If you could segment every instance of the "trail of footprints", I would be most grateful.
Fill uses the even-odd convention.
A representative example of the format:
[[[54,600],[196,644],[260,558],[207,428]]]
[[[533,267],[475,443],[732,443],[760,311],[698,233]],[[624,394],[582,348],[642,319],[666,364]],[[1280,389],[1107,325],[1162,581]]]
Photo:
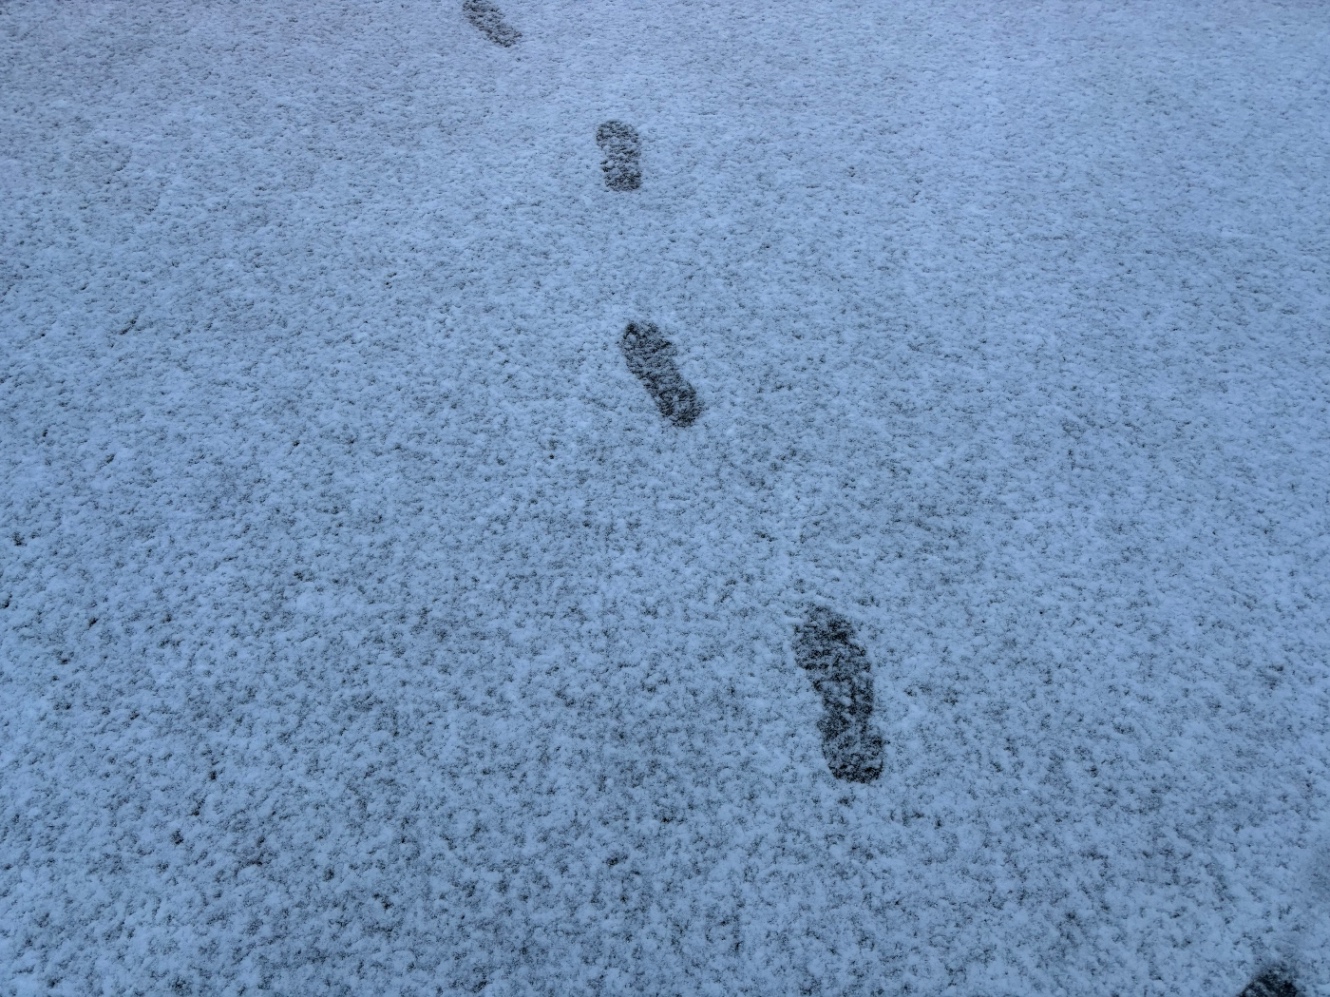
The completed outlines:
[[[792,640],[796,662],[807,674],[823,706],[817,723],[827,768],[836,779],[857,783],[872,783],[883,773],[885,740],[874,722],[874,696],[871,662],[849,619],[824,605],[806,606],[803,618],[795,627]],[[702,402],[677,365],[677,348],[652,322],[630,322],[621,336],[620,348],[629,372],[640,382],[664,419],[681,430],[694,425],[704,410]],[[635,127],[622,121],[609,119],[597,127],[594,138],[603,156],[601,165],[606,189],[613,192],[631,192],[642,188],[641,139]],[[511,48],[521,37],[491,0],[464,0],[463,10],[470,23],[495,44]],[[1278,968],[1263,970],[1236,997],[1301,997],[1301,992],[1286,969]]]
[[[874,700],[870,662],[864,649],[855,641],[852,625],[846,618],[824,607],[811,607],[804,622],[794,630],[796,661],[810,676],[814,690],[822,698],[823,710],[817,725],[822,737],[823,753],[832,776],[845,781],[867,783],[878,779],[883,767],[883,739],[872,723]],[[682,374],[677,363],[677,348],[652,321],[629,322],[620,339],[620,349],[629,372],[640,382],[664,419],[681,430],[694,425],[704,410],[696,389]],[[642,188],[641,136],[633,124],[609,119],[598,126],[594,137],[603,157],[601,164],[605,187],[611,192],[632,192]],[[521,37],[491,0],[464,0],[463,11],[471,24],[495,44],[510,47]]]

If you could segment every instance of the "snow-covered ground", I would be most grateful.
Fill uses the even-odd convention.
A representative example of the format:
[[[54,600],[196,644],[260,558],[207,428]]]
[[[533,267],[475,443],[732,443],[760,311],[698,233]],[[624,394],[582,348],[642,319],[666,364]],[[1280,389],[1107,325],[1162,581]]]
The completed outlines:
[[[1330,995],[1330,10],[1322,0],[983,3],[970,0],[498,0],[516,44],[495,44],[453,0],[4,0],[0,24],[0,992],[23,994],[1161,995],[1235,995],[1262,964],[1286,963],[1305,995]],[[834,779],[822,750],[819,695],[795,655],[795,632],[815,606],[847,617],[870,662],[883,771],[868,783]],[[619,348],[628,322],[657,325],[703,408],[691,426],[665,420]],[[640,137],[640,189],[607,189],[597,128],[623,121]]]

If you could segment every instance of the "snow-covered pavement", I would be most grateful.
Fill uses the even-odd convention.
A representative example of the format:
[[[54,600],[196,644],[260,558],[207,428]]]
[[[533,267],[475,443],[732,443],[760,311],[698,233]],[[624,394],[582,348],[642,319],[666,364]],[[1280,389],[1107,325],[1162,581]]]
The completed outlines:
[[[0,0],[0,994],[943,995],[1236,995],[1263,966],[1280,965],[1309,997],[1330,994],[1330,5],[1310,0],[1139,2],[744,0]]]

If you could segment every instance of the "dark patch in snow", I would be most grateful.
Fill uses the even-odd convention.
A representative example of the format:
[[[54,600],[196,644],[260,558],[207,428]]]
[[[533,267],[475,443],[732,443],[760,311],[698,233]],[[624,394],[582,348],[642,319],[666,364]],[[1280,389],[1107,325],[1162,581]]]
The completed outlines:
[[[1287,972],[1279,968],[1272,968],[1262,972],[1252,979],[1238,997],[1300,997],[1300,991]]]
[[[652,323],[629,323],[621,341],[621,347],[630,372],[640,380],[657,405],[662,415],[677,427],[691,426],[701,414],[702,405],[693,386],[682,376],[675,361],[676,349]]]
[[[870,662],[864,649],[855,642],[853,626],[848,619],[825,607],[811,607],[804,623],[795,629],[794,652],[799,665],[810,673],[814,688],[822,698],[824,710],[818,726],[823,738],[823,752],[832,773],[839,780],[866,783],[878,779],[882,769],[883,738],[871,724],[874,702]]]
[[[492,42],[503,47],[511,47],[521,37],[521,33],[506,22],[500,9],[489,0],[464,0],[463,11],[470,22],[474,26]]]
[[[605,157],[602,163],[607,188],[612,191],[630,191],[640,188],[642,176],[641,165],[641,143],[639,134],[634,127],[621,121],[612,120],[601,123],[596,132],[596,140]]]

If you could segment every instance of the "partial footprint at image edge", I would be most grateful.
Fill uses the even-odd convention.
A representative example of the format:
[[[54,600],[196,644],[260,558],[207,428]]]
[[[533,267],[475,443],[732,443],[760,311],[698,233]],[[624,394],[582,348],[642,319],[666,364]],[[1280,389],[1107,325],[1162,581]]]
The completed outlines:
[[[856,642],[853,626],[848,619],[824,606],[809,607],[804,623],[795,627],[794,651],[798,664],[809,673],[814,687],[823,700],[823,713],[818,723],[823,743],[823,753],[832,774],[843,781],[869,783],[879,778],[883,765],[883,739],[872,723],[874,697],[870,662],[864,649]]]
[[[611,120],[601,124],[596,130],[596,141],[604,156],[602,163],[606,187],[612,191],[621,192],[640,189],[642,179],[641,160],[641,140],[636,128],[624,122]]]
[[[685,428],[692,425],[702,413],[702,405],[695,389],[681,374],[675,360],[677,351],[674,345],[664,337],[653,323],[630,323],[623,334],[620,345],[629,370],[644,386],[656,404],[661,414],[675,426]]]
[[[495,44],[505,47],[512,47],[522,34],[506,22],[500,9],[490,0],[464,0],[462,7],[464,13],[470,23]]]
[[[1276,968],[1263,971],[1250,981],[1237,997],[1301,997],[1301,992],[1285,970]]]

